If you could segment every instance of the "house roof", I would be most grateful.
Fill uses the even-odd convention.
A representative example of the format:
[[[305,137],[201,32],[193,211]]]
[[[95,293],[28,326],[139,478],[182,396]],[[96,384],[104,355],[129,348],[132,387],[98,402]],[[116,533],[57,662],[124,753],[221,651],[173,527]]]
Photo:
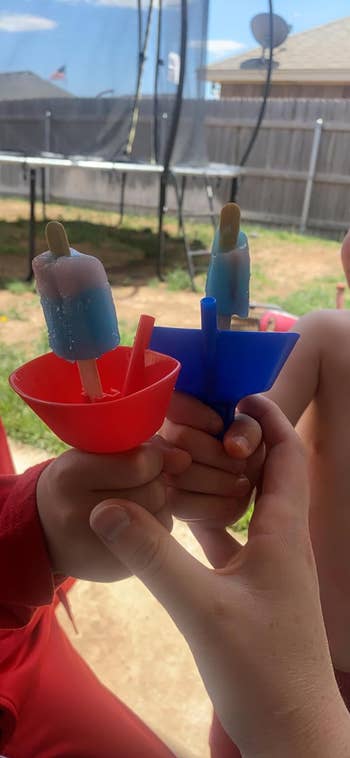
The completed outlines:
[[[47,81],[30,71],[20,71],[18,72],[0,72],[0,100],[16,100],[42,98],[72,97],[72,95],[65,90],[51,82]]]
[[[273,81],[288,82],[350,82],[350,16],[289,36],[283,44],[274,50],[274,58]],[[261,47],[257,47],[242,54],[227,58],[219,62],[207,66],[206,73],[206,80],[217,82],[249,82],[260,81],[266,77],[266,66],[249,67],[249,61],[254,58],[261,58],[262,52]]]

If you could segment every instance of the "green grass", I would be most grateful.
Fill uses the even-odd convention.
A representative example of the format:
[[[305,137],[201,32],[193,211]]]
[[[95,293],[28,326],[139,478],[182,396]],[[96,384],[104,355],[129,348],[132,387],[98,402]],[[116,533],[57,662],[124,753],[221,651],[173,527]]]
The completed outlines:
[[[1,365],[0,382],[0,416],[9,435],[14,439],[41,449],[45,450],[50,454],[58,454],[67,448],[60,440],[58,440],[55,436],[31,410],[13,391],[10,387],[8,381],[8,375],[29,358],[14,348],[0,344]]]
[[[6,312],[2,313],[0,313],[0,317],[2,316],[9,320],[15,320],[26,321],[25,317],[18,309],[14,307],[10,307]]]
[[[254,504],[251,504],[247,511],[246,512],[239,521],[232,526],[232,531],[239,532],[245,532],[249,529],[248,528],[253,512],[254,508]]]
[[[9,291],[14,294],[22,294],[28,292],[35,292],[35,287],[34,282],[26,282],[19,280],[10,280],[5,283],[5,288]]]
[[[275,298],[276,304],[278,304],[286,310],[294,314],[299,316],[311,311],[321,309],[333,309],[335,306],[335,293],[336,283],[340,280],[334,277],[316,279],[313,284],[305,288],[295,291],[285,298],[276,296]],[[350,308],[350,293],[347,289],[345,292],[345,307]]]
[[[190,278],[188,272],[180,268],[177,268],[172,271],[168,273],[166,279],[167,289],[170,291],[174,291],[191,290],[191,283]]]
[[[131,327],[124,322],[119,320],[118,324],[119,326],[120,339],[120,343],[123,345],[131,346],[133,343],[137,326],[137,323]]]
[[[311,234],[301,234],[292,229],[267,226],[265,227],[250,223],[245,223],[243,219],[242,225],[249,238],[275,239],[299,245],[313,245],[318,242],[324,247],[325,246],[333,247],[338,244],[333,239],[329,239]],[[342,237],[345,235],[339,235]]]

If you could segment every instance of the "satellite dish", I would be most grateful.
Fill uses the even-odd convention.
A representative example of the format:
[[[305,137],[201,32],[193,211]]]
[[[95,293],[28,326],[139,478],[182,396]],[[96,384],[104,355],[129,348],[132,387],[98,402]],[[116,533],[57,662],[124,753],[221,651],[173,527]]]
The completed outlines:
[[[264,50],[270,47],[270,13],[261,13],[253,17],[250,24],[252,32],[255,38],[260,44]],[[272,20],[273,42],[272,47],[275,48],[279,46],[284,42],[292,28],[282,17],[276,14],[272,14]]]

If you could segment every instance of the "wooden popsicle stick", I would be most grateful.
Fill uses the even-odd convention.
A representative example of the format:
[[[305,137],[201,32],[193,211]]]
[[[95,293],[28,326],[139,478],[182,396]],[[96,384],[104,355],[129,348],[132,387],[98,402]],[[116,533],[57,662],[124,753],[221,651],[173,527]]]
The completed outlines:
[[[218,314],[217,319],[217,323],[218,329],[222,330],[226,330],[230,331],[231,325],[231,321],[232,317],[233,316],[229,315]]]
[[[235,203],[227,203],[221,210],[219,227],[220,233],[220,251],[224,253],[232,251],[236,246],[240,228],[240,207]],[[230,330],[231,322],[231,315],[218,314],[217,320],[218,328],[222,330]]]
[[[59,221],[49,221],[46,227],[45,233],[49,249],[55,257],[70,256],[70,248],[66,232],[64,227]]]
[[[81,360],[77,362],[80,376],[84,393],[92,401],[103,397],[103,391],[96,361],[95,359]],[[55,257],[70,256],[70,248],[68,238],[64,227],[59,221],[49,221],[46,227],[46,237],[49,249]]]
[[[92,401],[103,397],[103,391],[96,361],[95,359],[90,359],[86,360],[81,360],[77,361],[80,376],[84,392]]]
[[[219,227],[220,235],[220,251],[224,253],[233,250],[236,246],[240,228],[240,207],[235,203],[227,203],[221,210]]]

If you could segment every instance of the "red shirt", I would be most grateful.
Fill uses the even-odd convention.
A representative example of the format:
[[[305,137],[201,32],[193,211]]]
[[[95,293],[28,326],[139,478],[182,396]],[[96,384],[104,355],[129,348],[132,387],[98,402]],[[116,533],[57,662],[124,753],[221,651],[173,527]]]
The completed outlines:
[[[73,579],[66,580],[58,590],[51,569],[44,536],[36,506],[36,482],[46,463],[32,468],[20,476],[0,477],[0,631],[0,752],[13,758],[142,758],[170,758],[174,755],[130,710],[101,684],[73,647],[57,622],[54,610],[60,592],[72,585]]]
[[[16,724],[22,705],[34,683],[41,649],[50,627],[51,613],[47,613],[47,606],[51,606],[54,596],[55,586],[45,542],[45,538],[38,515],[36,505],[36,482],[46,463],[34,467],[21,476],[0,477],[0,575],[2,579],[0,588],[0,749],[6,743]]]

